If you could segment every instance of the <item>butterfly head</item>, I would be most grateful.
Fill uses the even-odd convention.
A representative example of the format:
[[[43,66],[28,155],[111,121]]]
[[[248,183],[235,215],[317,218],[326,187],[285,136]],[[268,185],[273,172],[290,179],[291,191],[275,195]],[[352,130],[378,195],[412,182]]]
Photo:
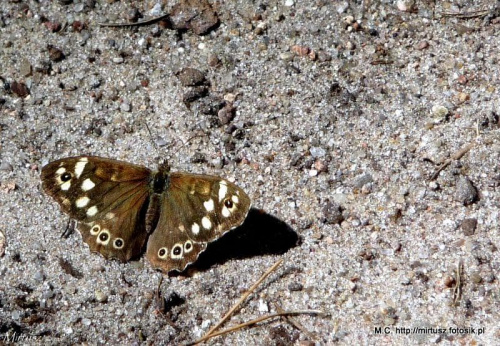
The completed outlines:
[[[158,159],[159,164],[158,165],[158,171],[160,172],[164,172],[168,174],[170,171],[170,166],[167,159],[161,158],[162,159]]]

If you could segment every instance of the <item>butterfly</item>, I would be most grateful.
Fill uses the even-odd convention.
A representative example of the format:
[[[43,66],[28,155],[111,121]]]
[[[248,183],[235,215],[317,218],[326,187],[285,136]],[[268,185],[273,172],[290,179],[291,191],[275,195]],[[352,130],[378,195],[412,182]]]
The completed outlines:
[[[145,167],[117,160],[93,156],[79,156],[66,158],[51,162],[42,168],[41,177],[43,190],[49,195],[54,198],[64,212],[77,221],[77,228],[92,252],[97,252],[109,259],[116,259],[125,262],[141,254],[147,241],[146,257],[153,267],[166,272],[174,270],[181,272],[198,258],[199,254],[205,250],[208,243],[217,239],[227,232],[241,225],[249,212],[251,200],[243,190],[231,182],[214,176],[175,172],[171,173],[167,164],[160,164],[156,172]]]

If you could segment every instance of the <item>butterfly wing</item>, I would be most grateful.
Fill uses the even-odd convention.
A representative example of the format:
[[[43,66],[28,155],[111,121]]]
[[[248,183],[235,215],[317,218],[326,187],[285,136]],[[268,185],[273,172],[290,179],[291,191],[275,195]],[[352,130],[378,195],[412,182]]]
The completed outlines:
[[[78,221],[78,228],[82,235],[83,240],[87,243],[92,251],[101,253],[105,258],[115,258],[125,262],[139,254],[147,238],[147,233],[145,229],[144,220],[150,193],[148,184],[151,177],[151,171],[144,167],[120,161],[90,156],[66,158],[52,162],[42,168],[41,176],[43,189],[58,202],[64,212]]]
[[[157,226],[148,241],[146,256],[153,266],[167,272],[172,270],[183,271],[187,265],[195,261],[201,252],[205,250],[208,243],[218,238],[228,231],[237,227],[242,224],[246,217],[251,205],[250,199],[243,190],[230,182],[217,177],[182,173],[172,173],[169,179],[168,185],[162,197],[161,208]]]

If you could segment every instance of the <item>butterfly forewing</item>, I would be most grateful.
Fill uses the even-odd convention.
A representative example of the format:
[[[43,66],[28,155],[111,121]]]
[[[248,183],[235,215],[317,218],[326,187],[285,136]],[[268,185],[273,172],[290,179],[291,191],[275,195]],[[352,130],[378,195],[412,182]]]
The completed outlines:
[[[43,167],[41,176],[43,189],[59,203],[64,212],[78,221],[78,228],[84,240],[93,252],[99,252],[107,258],[115,258],[126,261],[139,255],[147,239],[147,257],[154,267],[167,271],[176,270],[181,271],[197,259],[200,253],[206,249],[207,243],[216,239],[228,231],[242,224],[248,213],[251,203],[244,191],[232,183],[217,177],[184,173],[169,173],[167,167],[163,166],[155,173],[144,167],[110,159],[90,156],[81,156],[57,160]]]
[[[59,203],[64,212],[78,221],[78,228],[84,240],[89,246],[92,251],[99,252],[107,258],[115,258],[125,261],[139,254],[148,236],[144,230],[144,216],[148,198],[150,193],[148,184],[151,176],[151,171],[144,167],[115,160],[89,156],[82,156],[63,159],[50,163],[42,169],[42,185],[45,191]]]
[[[228,231],[242,224],[248,213],[250,206],[250,200],[244,191],[232,183],[217,177],[204,175],[198,175],[183,173],[171,173],[169,180],[169,184],[162,197],[162,206],[157,226],[148,242],[147,257],[154,267],[159,268],[165,271],[174,270],[182,271],[189,264],[195,261],[208,243],[218,238]]]

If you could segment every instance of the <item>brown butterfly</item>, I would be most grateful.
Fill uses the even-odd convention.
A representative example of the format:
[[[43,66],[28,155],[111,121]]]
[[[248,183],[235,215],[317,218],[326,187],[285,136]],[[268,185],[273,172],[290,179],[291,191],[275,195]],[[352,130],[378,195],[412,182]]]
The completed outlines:
[[[61,159],[50,163],[43,167],[41,175],[43,189],[59,203],[63,211],[78,221],[77,227],[92,251],[101,253],[104,257],[118,259],[124,262],[139,255],[147,241],[146,256],[153,266],[167,272],[173,270],[182,271],[197,259],[200,253],[206,249],[207,243],[217,239],[228,231],[237,227],[243,223],[251,206],[251,200],[243,190],[230,182],[215,176],[190,174],[178,172],[170,173],[167,164],[160,165],[158,171],[154,172],[145,167],[116,160],[92,156],[81,156]]]

